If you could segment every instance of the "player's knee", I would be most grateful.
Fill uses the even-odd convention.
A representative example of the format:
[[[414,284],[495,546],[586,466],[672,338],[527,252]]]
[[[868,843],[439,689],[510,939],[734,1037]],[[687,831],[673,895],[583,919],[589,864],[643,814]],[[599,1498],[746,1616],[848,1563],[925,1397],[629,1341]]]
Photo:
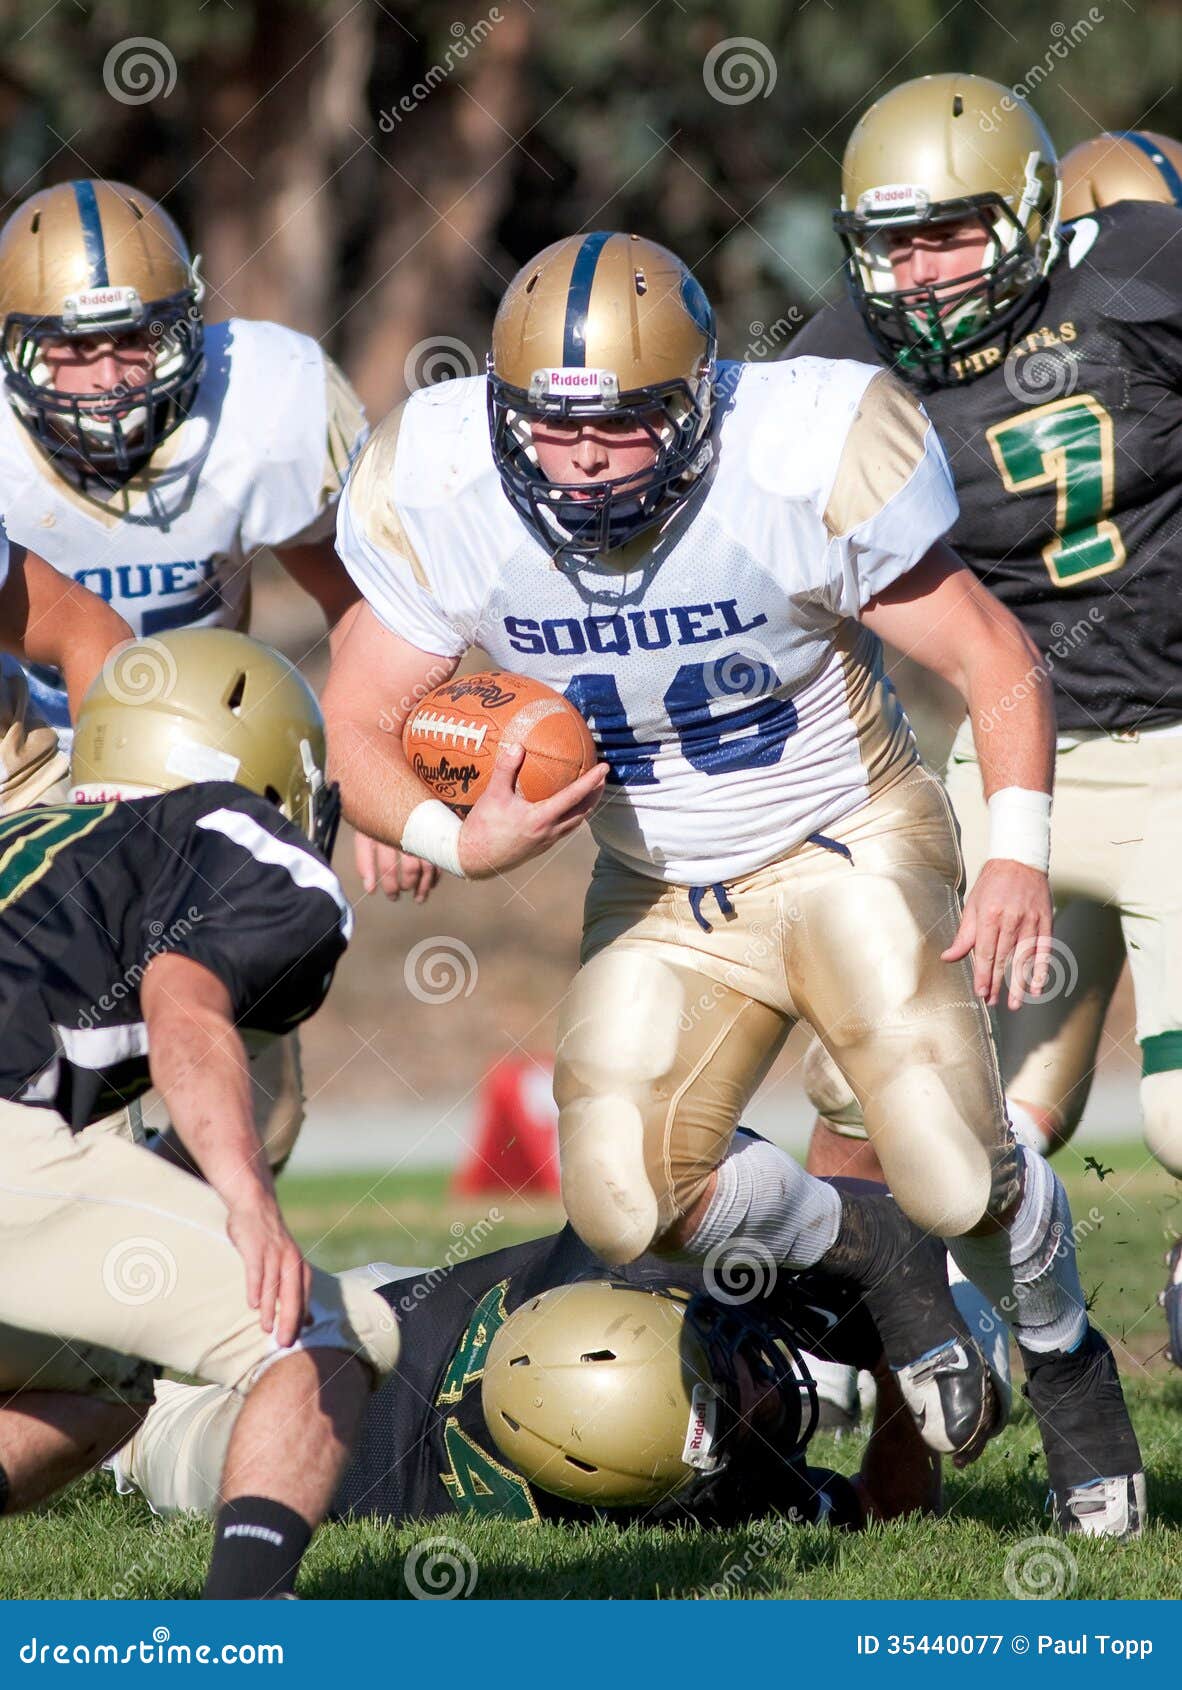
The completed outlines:
[[[994,1200],[994,1166],[1008,1140],[1000,1119],[996,1126],[997,1151],[991,1155],[987,1123],[974,1120],[974,1112],[988,1109],[988,1100],[982,1095],[962,1093],[942,1067],[908,1063],[876,1089],[869,1102],[871,1137],[892,1192],[909,1217],[921,1228],[939,1237],[956,1237],[975,1229],[986,1216]]]
[[[1171,1070],[1142,1077],[1140,1092],[1146,1143],[1157,1160],[1173,1177],[1182,1177],[1182,1070]]]
[[[296,1351],[335,1349],[355,1356],[368,1368],[374,1388],[396,1367],[400,1352],[400,1332],[394,1309],[374,1290],[357,1281],[343,1281],[320,1270],[313,1270],[313,1284],[307,1307],[307,1321],[295,1343],[288,1348],[270,1352],[252,1372],[251,1383],[275,1361]]]
[[[813,1037],[805,1056],[803,1066],[803,1082],[806,1093],[816,1112],[836,1130],[859,1136],[866,1136],[862,1108],[844,1075],[819,1039]]]
[[[672,1200],[672,1192],[655,1189],[650,1168],[664,1159],[654,1157],[645,1137],[663,1119],[662,1088],[675,1069],[685,989],[676,971],[662,961],[635,950],[619,949],[600,953],[579,972],[568,1000],[556,1052],[555,1095],[559,1108],[559,1138],[563,1201],[572,1224],[584,1242],[607,1262],[621,1265],[635,1259],[652,1245]]]

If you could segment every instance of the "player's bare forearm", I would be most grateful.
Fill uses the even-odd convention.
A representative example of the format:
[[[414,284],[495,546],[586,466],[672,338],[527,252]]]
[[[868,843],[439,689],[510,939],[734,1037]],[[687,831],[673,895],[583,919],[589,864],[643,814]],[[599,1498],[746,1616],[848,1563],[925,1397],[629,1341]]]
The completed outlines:
[[[140,994],[148,1034],[150,1074],[164,1101],[173,1128],[196,1168],[230,1207],[273,1199],[273,1182],[254,1123],[248,1062],[243,1042],[233,1022],[228,994],[221,982],[199,964],[175,955],[158,955],[145,971]]]
[[[112,649],[133,636],[129,626],[108,603],[54,568],[37,555],[12,546],[8,578],[0,592],[0,646],[33,662],[60,670],[65,680],[72,717],[77,714],[81,701]]]
[[[332,661],[322,699],[328,734],[330,777],[340,783],[343,811],[353,826],[373,840],[397,847],[411,811],[434,795],[412,772],[403,751],[401,737],[404,719],[419,698],[451,676],[460,660],[421,652],[381,625],[367,604],[349,612],[332,641]]]
[[[161,1093],[176,1133],[195,1165],[227,1206],[226,1231],[243,1262],[247,1303],[259,1313],[260,1324],[282,1348],[295,1342],[303,1323],[311,1287],[311,1271],[282,1219],[264,1149],[254,1123],[246,1053],[234,1023],[227,988],[213,973],[191,959],[168,952],[152,958],[141,983],[141,1003],[148,1035],[151,1078]]]

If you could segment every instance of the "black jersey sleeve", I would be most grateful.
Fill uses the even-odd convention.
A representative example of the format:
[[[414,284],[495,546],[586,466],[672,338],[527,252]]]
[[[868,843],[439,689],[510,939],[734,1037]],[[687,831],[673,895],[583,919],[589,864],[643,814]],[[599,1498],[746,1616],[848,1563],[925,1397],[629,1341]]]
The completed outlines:
[[[184,791],[191,801],[157,808],[153,820],[167,850],[165,871],[144,902],[142,952],[147,958],[164,951],[192,958],[215,974],[228,989],[236,1023],[251,1030],[279,1035],[308,1017],[320,1006],[352,932],[352,912],[333,870],[306,838],[267,801],[228,783],[208,783]]]
[[[1135,373],[1160,380],[1163,375],[1174,387],[1182,386],[1182,208],[1130,200],[1111,207],[1101,219],[1084,218],[1073,225],[1067,245],[1067,263],[1077,271],[1077,289],[1082,301],[1107,321],[1124,355],[1130,380]]]

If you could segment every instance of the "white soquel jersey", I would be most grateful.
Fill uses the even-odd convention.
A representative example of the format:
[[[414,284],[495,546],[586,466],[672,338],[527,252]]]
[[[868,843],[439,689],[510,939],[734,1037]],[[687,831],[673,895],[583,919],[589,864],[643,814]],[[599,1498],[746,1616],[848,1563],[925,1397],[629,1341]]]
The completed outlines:
[[[910,727],[883,671],[880,641],[854,620],[869,600],[914,566],[956,519],[957,503],[945,457],[924,411],[889,374],[858,363],[805,358],[788,363],[722,367],[714,462],[703,486],[666,526],[591,564],[554,559],[507,501],[491,454],[483,377],[420,391],[383,423],[360,458],[341,501],[337,549],[382,623],[425,652],[453,655],[477,644],[502,668],[531,675],[568,696],[582,712],[611,771],[607,797],[591,822],[601,848],[639,872],[682,885],[712,884],[759,869],[852,812],[917,758]]]
[[[10,536],[111,603],[140,636],[188,626],[243,627],[249,615],[249,555],[258,548],[314,540],[332,533],[340,487],[366,432],[361,406],[343,376],[311,338],[272,323],[234,319],[206,330],[206,369],[189,415],[140,472],[117,489],[75,485],[41,452],[6,403],[0,403],[0,504]],[[66,694],[56,673],[29,671],[30,692],[37,710],[69,738]]]

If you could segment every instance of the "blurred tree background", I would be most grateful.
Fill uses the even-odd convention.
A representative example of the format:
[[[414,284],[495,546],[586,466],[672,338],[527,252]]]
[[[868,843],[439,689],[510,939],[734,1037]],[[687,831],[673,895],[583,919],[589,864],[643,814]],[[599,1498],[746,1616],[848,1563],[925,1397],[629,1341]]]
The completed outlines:
[[[654,0],[504,0],[481,9],[453,0],[199,0],[5,0],[0,27],[0,173],[8,210],[36,187],[81,174],[121,177],[163,200],[204,256],[211,315],[269,316],[321,337],[350,373],[375,417],[421,380],[473,368],[483,355],[492,307],[515,267],[548,240],[581,227],[634,226],[667,242],[693,265],[718,305],[726,355],[771,356],[820,291],[840,286],[838,246],[829,226],[843,145],[861,109],[896,80],[960,66],[1027,89],[1063,149],[1102,128],[1140,126],[1182,133],[1181,41],[1176,0],[1106,0],[1104,5],[968,0],[798,0]]]

